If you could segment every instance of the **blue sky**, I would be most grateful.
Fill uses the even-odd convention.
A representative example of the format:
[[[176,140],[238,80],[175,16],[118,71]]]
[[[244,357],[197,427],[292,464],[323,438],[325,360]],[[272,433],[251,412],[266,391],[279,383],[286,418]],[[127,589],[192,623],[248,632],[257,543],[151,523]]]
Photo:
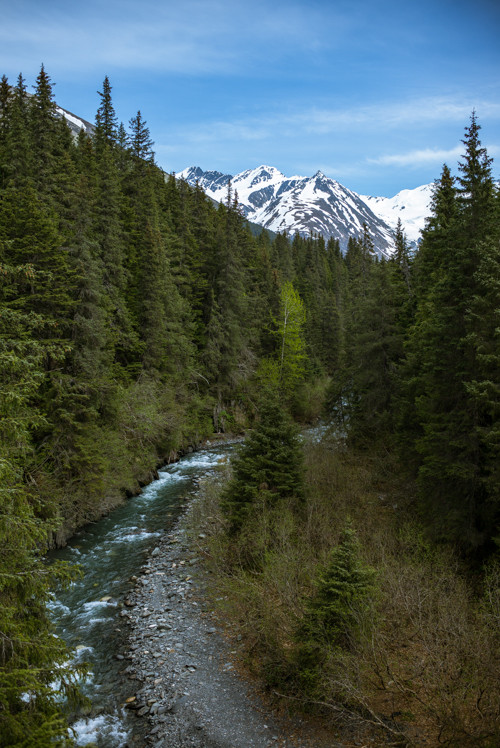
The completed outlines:
[[[93,122],[104,75],[110,76],[117,115],[126,125],[139,108],[149,126],[159,164],[169,173],[193,165],[234,174],[264,163],[275,166],[287,175],[310,175],[320,170],[360,193],[391,196],[402,189],[415,187],[438,178],[444,161],[454,170],[462,149],[461,140],[473,107],[482,127],[482,142],[495,159],[494,174],[499,177],[500,147],[500,3],[496,0],[405,0],[134,0],[88,0],[78,3],[56,0],[0,0],[0,69],[13,83],[21,71],[31,87],[43,62],[54,83],[57,102],[65,108]]]

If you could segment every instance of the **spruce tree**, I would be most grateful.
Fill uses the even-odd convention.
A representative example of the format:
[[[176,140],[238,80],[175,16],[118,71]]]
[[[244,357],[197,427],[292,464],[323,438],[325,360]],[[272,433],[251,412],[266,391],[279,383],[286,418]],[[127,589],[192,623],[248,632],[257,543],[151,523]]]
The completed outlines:
[[[150,137],[150,133],[145,121],[143,119],[139,109],[136,116],[130,120],[130,126],[131,130],[128,140],[129,147],[132,154],[136,159],[141,159],[144,161],[154,161],[154,154],[152,149],[153,143]]]
[[[406,286],[408,296],[411,297],[413,293],[411,275],[411,260],[407,241],[405,233],[403,229],[401,220],[399,217],[398,220],[394,236],[394,245],[395,251],[392,259],[395,265],[398,269]]]
[[[56,107],[54,99],[51,80],[42,66],[36,81],[35,93],[30,101],[30,117],[31,141],[35,166],[34,175],[39,193],[46,194],[54,189],[55,172],[57,168],[54,162],[56,146],[56,131],[58,127],[55,115]]]
[[[124,197],[121,185],[121,176],[117,166],[116,152],[109,141],[104,138],[104,132],[95,135],[95,202],[93,212],[93,232],[99,244],[99,258],[101,263],[109,320],[115,359],[124,367],[133,363],[137,356],[137,339],[127,299],[127,237],[123,220],[124,206]]]
[[[368,599],[374,588],[375,571],[361,560],[361,548],[353,527],[349,523],[343,531],[337,545],[332,548],[327,564],[319,571],[313,596],[306,603],[304,617],[295,635],[296,643],[293,660],[299,685],[306,696],[315,698],[320,688],[323,669],[328,661],[328,649],[343,653],[353,651],[361,619],[366,616]]]
[[[37,283],[33,284],[30,277],[19,277],[17,284],[9,290],[7,299],[11,306],[45,315],[57,325],[52,336],[60,338],[68,328],[73,305],[72,292],[72,280],[67,250],[62,248],[62,238],[58,230],[58,218],[54,211],[44,205],[32,183],[28,181],[22,189],[9,188],[4,194],[4,198],[0,206],[0,236],[6,243],[6,259],[12,265],[18,266],[31,264],[37,273]]]
[[[32,430],[44,425],[46,419],[42,410],[36,405],[39,391],[44,379],[44,361],[48,355],[56,356],[55,345],[41,342],[47,324],[43,316],[14,307],[9,302],[12,286],[23,285],[23,278],[28,276],[30,284],[37,284],[37,275],[32,266],[15,267],[2,264],[0,275],[0,604],[0,747],[15,748],[29,744],[46,748],[50,746],[71,744],[59,702],[60,695],[72,697],[76,695],[75,672],[67,663],[68,652],[63,640],[55,636],[46,608],[51,591],[58,581],[70,581],[71,575],[61,567],[47,567],[40,554],[54,527],[53,521],[40,519],[35,513],[33,497],[24,479],[24,472],[29,470],[34,451]],[[56,514],[58,508],[46,506],[42,509],[46,517]],[[5,245],[0,240],[0,258],[5,257]],[[60,687],[54,690],[53,683],[60,680]]]
[[[461,229],[463,238],[469,243],[476,243],[483,240],[499,228],[495,224],[494,186],[491,170],[492,160],[488,155],[479,138],[480,125],[478,124],[475,112],[471,116],[470,123],[465,132],[465,137],[462,141],[465,147],[464,159],[458,164],[461,175],[458,180],[459,184],[459,204],[461,216]]]
[[[369,293],[374,264],[371,241],[365,226],[363,239],[350,237],[344,261],[345,265],[345,281],[342,294],[343,312],[343,346],[341,363],[336,372],[328,391],[328,409],[333,420],[340,429],[344,430],[358,409],[359,388],[355,381],[357,375],[361,373],[361,349],[358,345],[364,324],[367,320],[366,310],[373,305],[373,295]],[[377,324],[375,315],[368,323],[372,329]],[[374,313],[371,307],[368,316]]]
[[[131,122],[134,128],[130,139],[136,139],[136,145],[131,147],[132,162],[125,187],[128,200],[126,225],[128,237],[127,256],[128,285],[127,302],[135,319],[143,366],[149,371],[155,370],[163,378],[168,376],[173,390],[182,383],[183,387],[189,380],[192,366],[191,319],[189,302],[181,296],[178,281],[171,266],[176,258],[171,246],[177,242],[168,216],[163,215],[165,185],[163,175],[154,165],[149,132],[139,113]]]
[[[251,326],[249,316],[249,296],[246,292],[245,285],[246,278],[245,265],[246,254],[252,240],[241,213],[229,193],[227,204],[221,204],[217,211],[216,244],[217,249],[212,268],[213,303],[209,312],[206,347],[203,355],[203,359],[214,400],[213,418],[215,430],[221,430],[220,412],[224,411],[231,392],[235,392],[240,381],[249,376],[253,371],[255,363],[250,343]]]
[[[485,537],[486,543],[493,539],[500,545],[500,241],[493,238],[479,246],[481,256],[475,280],[477,291],[468,314],[470,329],[468,341],[473,347],[476,357],[476,375],[466,385],[473,406],[477,414],[477,432],[482,454],[480,479],[485,493],[484,500],[479,508],[477,522]]]
[[[5,188],[10,185],[18,187],[24,185],[27,179],[33,177],[33,160],[32,155],[28,97],[24,78],[20,74],[12,93],[11,101],[5,117],[2,121],[3,137],[4,141],[2,162],[0,166],[2,177],[2,186]]]
[[[9,111],[12,100],[12,95],[11,86],[9,85],[7,77],[3,75],[0,81],[0,154],[5,141],[7,132],[9,125]],[[1,181],[0,183],[0,189],[1,187]],[[4,159],[2,159],[3,164]]]
[[[283,282],[289,281],[293,282],[295,275],[291,241],[290,242],[286,232],[278,234],[273,244],[271,255],[271,259],[279,274],[280,278]]]
[[[304,490],[303,479],[303,456],[297,430],[284,408],[276,391],[268,390],[263,393],[259,409],[259,419],[255,428],[248,436],[233,464],[233,477],[223,497],[223,507],[230,524],[230,532],[234,533],[241,529],[258,497],[264,495],[274,504],[283,499],[291,498],[302,499]]]
[[[97,111],[95,121],[95,137],[97,142],[112,145],[116,144],[118,128],[117,118],[112,100],[111,92],[112,88],[108,76],[105,76],[103,83],[102,92],[98,92],[100,99],[100,104]]]

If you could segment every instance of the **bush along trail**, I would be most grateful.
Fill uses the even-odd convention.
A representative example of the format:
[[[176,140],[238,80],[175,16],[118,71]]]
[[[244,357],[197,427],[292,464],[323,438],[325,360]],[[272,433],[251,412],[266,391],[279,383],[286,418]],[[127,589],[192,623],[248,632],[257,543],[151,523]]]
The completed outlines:
[[[131,686],[126,705],[138,718],[134,737],[129,740],[130,745],[151,745],[157,748],[266,748],[276,746],[291,748],[318,748],[322,744],[303,734],[304,724],[301,719],[282,723],[238,673],[235,664],[237,657],[238,637],[225,636],[217,619],[211,613],[204,590],[205,581],[196,544],[186,529],[196,498],[185,514],[153,550],[138,576],[132,578],[136,585],[126,599],[121,616],[129,622],[130,632],[124,659],[130,661],[124,671],[129,678]],[[198,541],[205,540],[201,532]]]

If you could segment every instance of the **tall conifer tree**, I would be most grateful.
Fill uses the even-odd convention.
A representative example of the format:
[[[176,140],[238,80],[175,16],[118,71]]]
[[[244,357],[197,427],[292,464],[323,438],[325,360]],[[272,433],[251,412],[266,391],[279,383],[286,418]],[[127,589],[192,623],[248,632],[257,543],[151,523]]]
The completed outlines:
[[[476,347],[472,344],[470,311],[478,292],[478,273],[481,262],[481,242],[487,238],[494,223],[493,196],[490,161],[478,138],[479,127],[473,113],[470,127],[466,129],[465,152],[461,166],[460,191],[457,196],[447,167],[435,191],[432,216],[424,232],[422,245],[415,261],[417,301],[417,310],[408,345],[407,384],[415,406],[415,419],[409,418],[416,426],[415,441],[419,459],[419,481],[421,501],[428,521],[437,537],[451,539],[467,552],[473,551],[487,542],[489,532],[482,518],[483,508],[488,499],[483,478],[484,449],[479,435],[480,417],[477,406],[471,397],[471,382],[477,381],[480,367]]]
[[[100,99],[100,104],[97,111],[95,121],[95,136],[98,142],[103,141],[110,145],[115,144],[117,139],[118,127],[117,119],[111,95],[112,88],[108,76],[105,76],[103,83],[102,92],[98,92]]]

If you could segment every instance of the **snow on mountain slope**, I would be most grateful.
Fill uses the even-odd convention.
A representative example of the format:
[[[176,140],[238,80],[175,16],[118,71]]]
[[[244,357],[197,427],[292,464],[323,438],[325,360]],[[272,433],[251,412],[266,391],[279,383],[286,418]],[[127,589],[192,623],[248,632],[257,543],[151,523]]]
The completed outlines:
[[[87,121],[56,105],[56,116],[60,118],[64,118],[75,136],[78,136],[79,131],[83,129],[87,134],[91,135],[95,129],[93,125]]]
[[[204,171],[198,167],[189,167],[176,175],[191,184],[198,183],[208,196],[217,201],[226,200],[229,183],[238,196],[238,202],[249,220],[275,232],[288,231],[306,236],[313,232],[320,234],[326,238],[333,237],[339,240],[341,248],[345,251],[349,236],[361,237],[363,233],[363,223],[367,226],[378,255],[389,256],[393,247],[392,230],[386,222],[375,214],[372,208],[355,193],[318,171],[313,177],[286,177],[274,167],[262,166],[248,170],[234,176],[215,171]]]
[[[420,238],[420,232],[424,228],[426,219],[430,213],[430,205],[433,189],[433,184],[426,184],[413,189],[405,189],[398,193],[393,198],[364,196],[359,196],[373,212],[390,226],[394,228],[400,217],[408,242],[417,243]]]

